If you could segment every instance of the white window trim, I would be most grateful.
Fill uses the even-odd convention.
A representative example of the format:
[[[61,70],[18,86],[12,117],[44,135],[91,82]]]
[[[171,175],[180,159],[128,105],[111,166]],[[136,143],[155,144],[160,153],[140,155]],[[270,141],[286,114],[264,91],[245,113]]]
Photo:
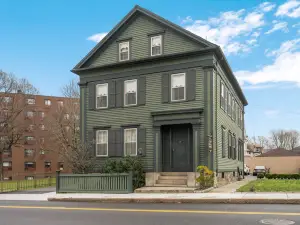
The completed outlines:
[[[96,149],[95,147],[96,153],[96,157],[108,157],[108,137],[109,139],[108,134],[108,130],[97,130],[96,133]],[[107,136],[107,146],[106,155],[98,155],[97,152],[98,143],[97,142],[98,132],[105,132]]]
[[[120,42],[119,45],[119,61],[124,61],[128,61],[130,58],[130,45],[129,41],[124,41],[126,42]],[[128,58],[127,59],[123,59],[123,60],[121,58],[121,50],[120,45],[122,44],[126,44],[124,43],[128,43]]]
[[[108,92],[108,83],[104,83],[102,84],[97,84],[96,87],[96,104],[95,102],[96,106],[96,109],[103,109],[106,108],[104,109],[108,108],[108,97],[109,99]],[[97,91],[99,86],[107,86],[107,103],[106,107],[97,107],[97,96],[98,98]]]
[[[222,102],[222,99],[224,99],[223,102],[224,100],[224,106],[222,106],[222,103],[221,103],[221,107],[224,111],[225,110],[225,86],[223,82],[221,82],[221,102]]]
[[[137,105],[138,97],[138,83],[137,79],[134,79],[130,80],[125,80],[124,83],[124,106],[126,107],[135,106]],[[126,96],[125,87],[125,83],[130,82],[132,81],[135,81],[136,83],[136,103],[134,104],[129,104],[129,105],[127,104],[126,106]]]
[[[151,50],[151,56],[155,56],[162,55],[162,35],[158,35],[156,36],[152,36],[151,39],[151,44],[150,46]],[[160,47],[160,54],[153,55],[152,50],[152,46],[153,38],[158,38],[156,37],[160,37],[161,46]]]
[[[170,87],[171,93],[171,102],[176,102],[185,101],[186,99],[186,73],[178,73],[176,74],[172,74],[171,77],[171,85],[170,83],[171,89]],[[172,87],[172,77],[174,76],[178,75],[176,76],[180,75],[184,75],[185,82],[184,89],[184,99],[177,100],[173,100]]]
[[[124,136],[123,134],[124,138],[123,136],[124,140],[124,156],[137,156],[137,151],[138,139],[137,139],[138,137],[137,128],[127,128],[129,129],[124,129]],[[128,130],[135,130],[136,136],[136,149],[135,154],[130,154],[132,155],[126,154],[126,148],[125,135],[126,131],[130,131]]]

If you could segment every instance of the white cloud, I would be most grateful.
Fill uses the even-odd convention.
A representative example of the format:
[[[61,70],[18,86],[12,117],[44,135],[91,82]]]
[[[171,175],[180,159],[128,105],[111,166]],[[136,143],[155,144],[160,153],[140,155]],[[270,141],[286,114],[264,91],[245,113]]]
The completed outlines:
[[[108,34],[106,33],[97,33],[99,34],[95,34],[87,38],[87,40],[93,41],[98,43],[99,42]]]
[[[259,5],[259,9],[260,9],[265,12],[269,12],[270,11],[274,8],[275,8],[276,4],[269,2],[264,2]]]
[[[252,85],[242,86],[243,90],[253,90],[264,89],[276,87],[276,85],[272,84],[266,84],[264,85]]]
[[[182,24],[189,23],[193,22],[193,20],[191,16],[188,16],[183,19],[181,21]]]
[[[273,26],[272,29],[271,29],[264,33],[266,34],[270,34],[276,31],[281,30],[286,33],[289,31],[287,25],[288,27],[288,23],[286,22],[279,22],[275,21]]]
[[[221,46],[227,55],[240,53],[241,52],[249,52],[250,48],[249,43],[243,43],[239,40],[236,40],[243,35],[248,35],[252,33],[254,37],[259,35],[258,29],[264,25],[264,13],[257,11],[246,13],[245,9],[240,9],[242,10],[224,12],[220,13],[219,17],[214,17],[207,20],[194,20],[193,23],[185,27],[188,30],[208,40]]]
[[[291,26],[293,27],[296,28],[294,27],[299,27],[300,26],[300,22],[298,23],[297,23]]]
[[[300,66],[299,68],[300,62],[300,51],[296,51],[300,49],[300,38],[298,39],[292,40],[284,42],[279,49],[268,53],[271,56],[275,56],[274,63],[267,65],[256,71],[239,71],[235,72],[237,79],[246,86],[247,85],[269,84],[283,82],[288,83],[292,83],[297,84],[300,88]]]
[[[247,44],[252,45],[256,43],[258,41],[255,39],[251,39],[246,41]]]
[[[300,1],[296,0],[290,0],[285,3],[279,6],[276,13],[274,14],[277,16],[287,16],[292,18],[296,18],[300,17]]]
[[[254,32],[253,32],[251,36],[254,37],[259,37],[260,36],[260,32],[256,31]]]
[[[264,113],[267,117],[272,118],[274,118],[278,116],[280,112],[279,110],[265,110]]]

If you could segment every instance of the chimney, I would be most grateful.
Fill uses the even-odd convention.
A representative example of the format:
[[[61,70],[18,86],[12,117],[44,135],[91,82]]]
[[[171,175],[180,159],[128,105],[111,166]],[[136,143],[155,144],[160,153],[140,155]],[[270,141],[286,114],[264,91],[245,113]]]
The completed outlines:
[[[19,89],[18,91],[17,89],[17,93],[20,94],[23,92]]]

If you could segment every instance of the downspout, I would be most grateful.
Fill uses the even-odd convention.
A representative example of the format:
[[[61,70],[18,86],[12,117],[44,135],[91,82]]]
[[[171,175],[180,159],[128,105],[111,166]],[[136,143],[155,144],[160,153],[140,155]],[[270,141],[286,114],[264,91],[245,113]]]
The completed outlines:
[[[216,176],[218,173],[218,139],[217,141],[218,137],[217,128],[218,128],[217,123],[218,122],[217,117],[217,104],[218,102],[217,97],[218,99],[217,93],[218,89],[217,84],[217,80],[218,72],[216,69],[215,84],[216,88],[215,89],[215,123],[216,141],[215,146],[216,144]]]

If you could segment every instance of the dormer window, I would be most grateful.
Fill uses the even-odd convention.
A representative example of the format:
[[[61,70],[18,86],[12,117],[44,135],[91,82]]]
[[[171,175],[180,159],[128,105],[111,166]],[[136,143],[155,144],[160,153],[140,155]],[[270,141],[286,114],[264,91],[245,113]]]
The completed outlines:
[[[151,56],[161,55],[162,53],[162,36],[161,35],[157,36],[151,37]]]
[[[129,60],[129,42],[121,42],[123,43],[119,43],[119,59],[120,61],[124,61]]]

